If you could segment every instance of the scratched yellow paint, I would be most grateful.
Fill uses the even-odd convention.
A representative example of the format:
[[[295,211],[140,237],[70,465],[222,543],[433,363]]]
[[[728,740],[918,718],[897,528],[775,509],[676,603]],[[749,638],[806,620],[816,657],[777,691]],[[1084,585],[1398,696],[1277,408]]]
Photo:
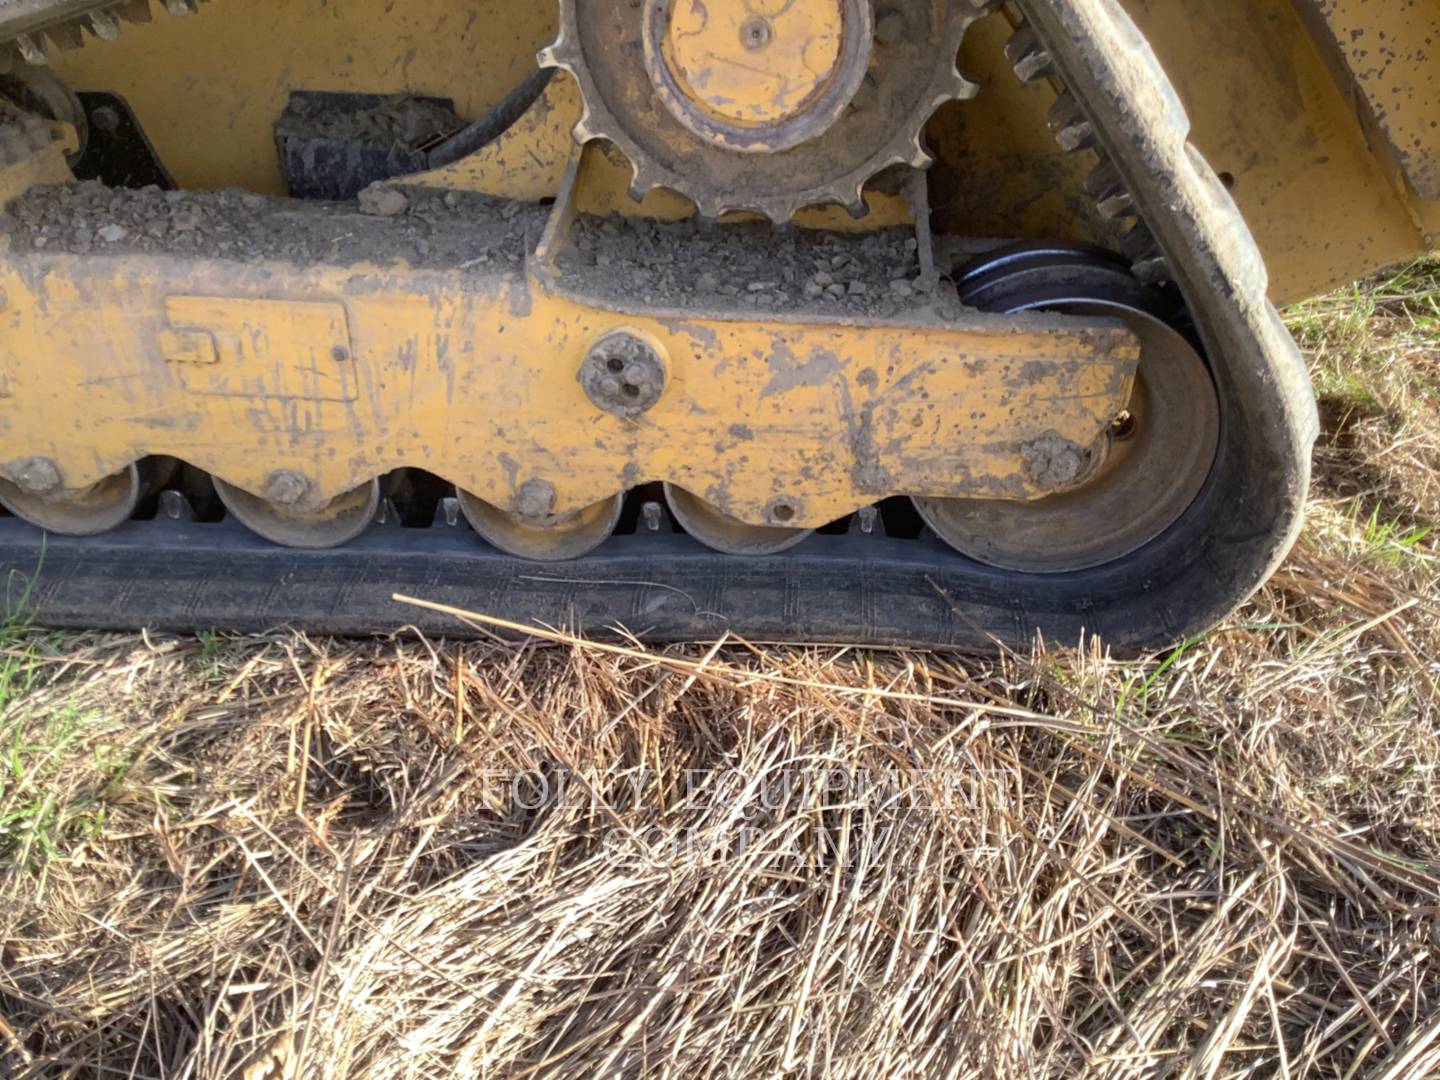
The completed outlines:
[[[835,75],[847,31],[842,0],[797,0],[759,3],[699,5],[685,2],[668,5],[668,18],[654,47],[675,79],[677,91],[701,109],[722,121],[742,126],[772,125],[800,113]]]
[[[12,256],[0,276],[8,304],[0,315],[0,438],[4,461],[40,455],[57,461],[68,487],[87,485],[145,455],[174,455],[254,493],[277,468],[302,472],[317,497],[330,498],[399,466],[423,468],[505,508],[531,478],[553,483],[562,514],[647,481],[673,481],[748,523],[764,523],[766,506],[780,496],[795,502],[797,526],[818,526],[889,494],[1034,497],[1020,447],[1052,430],[1085,447],[1094,444],[1129,398],[1139,347],[1122,326],[1058,321],[1019,326],[977,315],[975,323],[919,319],[888,326],[855,326],[836,319],[786,322],[614,312],[581,297],[566,297],[522,270],[487,276],[389,266],[294,266],[138,255],[46,255]],[[626,328],[659,343],[669,368],[666,391],[653,410],[634,420],[608,415],[590,402],[576,378],[586,353],[601,337]]]

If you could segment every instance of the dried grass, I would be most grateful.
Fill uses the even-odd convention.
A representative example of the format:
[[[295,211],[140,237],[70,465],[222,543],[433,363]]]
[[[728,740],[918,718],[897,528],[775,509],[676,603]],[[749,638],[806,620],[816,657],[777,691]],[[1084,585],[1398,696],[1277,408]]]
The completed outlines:
[[[653,652],[560,640],[456,645],[416,639],[347,644],[302,637],[167,639],[10,632],[0,659],[0,1074],[152,1077],[535,1076],[1418,1077],[1440,1073],[1440,726],[1440,617],[1428,458],[1440,429],[1411,427],[1434,400],[1412,382],[1401,411],[1370,414],[1376,445],[1329,432],[1312,527],[1280,577],[1218,634],[1161,657],[1118,663],[1095,643],[996,657],[757,648],[733,641]],[[1424,329],[1395,330],[1375,311],[1366,324],[1409,347]],[[1308,334],[1322,374],[1334,344]]]

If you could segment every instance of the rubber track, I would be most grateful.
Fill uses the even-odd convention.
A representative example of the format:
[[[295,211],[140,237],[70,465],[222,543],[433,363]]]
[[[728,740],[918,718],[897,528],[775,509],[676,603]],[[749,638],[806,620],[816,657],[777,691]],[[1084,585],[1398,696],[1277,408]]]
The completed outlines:
[[[765,559],[719,556],[682,534],[645,532],[614,537],[590,557],[569,563],[543,564],[513,559],[485,546],[466,526],[375,527],[343,551],[307,552],[272,547],[233,523],[195,524],[161,520],[132,522],[118,531],[85,540],[51,537],[42,546],[34,529],[12,518],[0,519],[0,564],[7,613],[63,628],[264,631],[285,625],[338,635],[366,635],[414,625],[430,632],[468,637],[465,625],[392,600],[396,592],[518,622],[613,637],[621,625],[639,638],[659,640],[713,639],[729,629],[751,640],[992,647],[996,638],[1011,642],[1025,633],[1008,574],[969,564],[934,538],[911,540],[861,534],[811,537],[799,553]]]
[[[590,558],[558,566],[519,562],[489,551],[464,530],[378,528],[344,551],[307,554],[265,546],[234,526],[136,522],[102,539],[43,541],[14,520],[0,520],[0,564],[9,600],[46,625],[255,631],[288,624],[324,633],[367,634],[412,625],[443,634],[464,630],[460,623],[393,602],[397,591],[484,614],[602,634],[619,625],[647,639],[713,639],[727,629],[749,639],[993,647],[996,641],[1027,647],[1037,631],[1068,645],[1089,630],[1124,652],[1163,646],[1207,630],[1261,585],[1289,550],[1301,525],[1310,451],[1319,427],[1302,359],[1267,297],[1264,265],[1236,206],[1188,139],[1188,119],[1149,46],[1115,0],[1022,0],[1018,5],[1053,57],[1054,75],[1083,106],[1102,150],[1123,176],[1193,314],[1210,356],[1226,415],[1226,433],[1210,488],[1172,532],[1122,564],[1068,576],[1027,577],[979,567],[931,540],[817,536],[785,556],[759,560],[718,557],[682,535],[645,533],[614,538]]]

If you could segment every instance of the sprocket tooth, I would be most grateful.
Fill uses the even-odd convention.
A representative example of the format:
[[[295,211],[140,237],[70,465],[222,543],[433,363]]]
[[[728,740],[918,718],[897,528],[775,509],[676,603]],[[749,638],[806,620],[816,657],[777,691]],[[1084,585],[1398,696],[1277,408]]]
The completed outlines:
[[[660,187],[661,183],[651,170],[638,163],[631,161],[632,176],[627,188],[628,195],[637,203],[641,201],[652,191]]]
[[[733,208],[729,207],[718,201],[698,198],[687,194],[696,207],[696,213],[703,221],[718,222],[723,215],[734,212]]]
[[[588,115],[582,115],[572,130],[572,137],[575,142],[582,145],[590,142],[600,137],[599,133],[595,130]]]
[[[182,16],[197,13],[199,0],[164,0],[167,11],[173,16]]]
[[[968,101],[978,96],[982,88],[979,83],[969,78],[957,68],[952,68],[945,79],[946,84],[936,95],[932,112],[941,105],[953,101]]]
[[[542,47],[537,55],[537,62],[540,67],[559,68],[566,70],[574,77],[579,78],[579,70],[583,63],[582,56],[574,38],[563,28],[555,40]]]
[[[807,205],[813,204],[805,200],[789,200],[784,202],[774,202],[759,211],[777,226],[787,225]]]
[[[1029,23],[1024,23],[1018,28],[1005,48],[1006,57],[1017,75],[1024,82],[1029,83],[1054,77],[1057,73],[1052,55],[1040,40],[1038,35]]]
[[[1057,98],[1049,113],[1049,124],[1059,145],[1064,152],[1071,153],[1087,149],[1093,149],[1096,145],[1095,134],[1092,124],[1073,95],[1066,91]]]

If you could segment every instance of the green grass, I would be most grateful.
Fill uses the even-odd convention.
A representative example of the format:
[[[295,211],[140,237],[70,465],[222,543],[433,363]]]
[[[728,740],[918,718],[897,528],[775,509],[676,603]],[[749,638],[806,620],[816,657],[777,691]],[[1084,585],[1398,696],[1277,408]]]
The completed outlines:
[[[0,769],[0,862],[11,862],[32,870],[52,858],[65,857],[73,843],[97,837],[105,822],[107,793],[113,781],[124,775],[126,762],[113,760],[114,752],[94,742],[95,733],[105,725],[98,715],[63,707],[32,716],[18,710],[9,713],[0,728],[0,747],[4,750]],[[95,774],[103,780],[99,787],[76,791],[58,783],[75,757],[88,758]]]

